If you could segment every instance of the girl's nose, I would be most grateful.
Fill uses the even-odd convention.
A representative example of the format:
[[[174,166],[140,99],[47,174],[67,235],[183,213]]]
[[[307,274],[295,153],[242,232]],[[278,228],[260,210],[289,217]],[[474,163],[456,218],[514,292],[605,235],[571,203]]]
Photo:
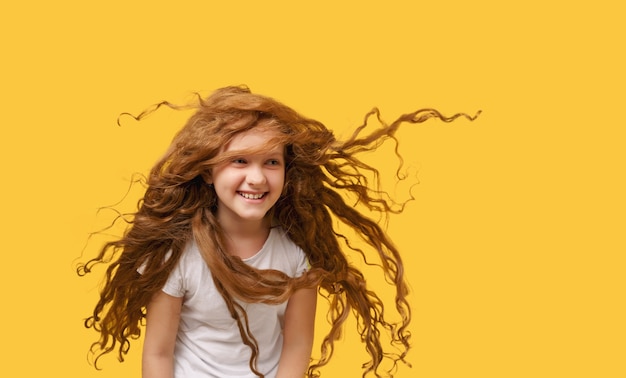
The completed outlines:
[[[247,174],[246,180],[249,185],[260,185],[265,184],[267,180],[266,179],[265,175],[261,167],[251,166]]]

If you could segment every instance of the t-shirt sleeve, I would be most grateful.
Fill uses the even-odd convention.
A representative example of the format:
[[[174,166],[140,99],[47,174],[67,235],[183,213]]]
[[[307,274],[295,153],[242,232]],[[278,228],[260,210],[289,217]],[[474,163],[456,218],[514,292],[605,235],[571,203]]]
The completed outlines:
[[[181,264],[185,263],[184,262],[182,257],[178,263],[170,274],[167,280],[162,289],[163,292],[174,297],[184,297],[184,287],[182,271]]]
[[[163,285],[162,291],[169,295],[176,297],[184,297],[184,285],[183,280],[182,269],[181,264],[184,264],[183,259],[184,255],[176,265],[174,269],[170,274],[164,286]],[[142,275],[145,269],[145,265],[143,265],[136,271]],[[171,252],[170,250],[166,258],[169,258]]]
[[[299,277],[300,276],[310,269],[310,265],[305,253],[302,249],[298,247],[297,250],[298,251],[297,256],[298,256],[297,261],[297,265],[295,277]]]

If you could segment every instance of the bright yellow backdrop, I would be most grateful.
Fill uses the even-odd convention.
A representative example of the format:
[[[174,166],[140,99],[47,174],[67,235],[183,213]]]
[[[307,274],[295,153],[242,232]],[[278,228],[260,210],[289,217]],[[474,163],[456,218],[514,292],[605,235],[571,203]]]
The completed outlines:
[[[416,199],[401,216],[391,218],[390,230],[404,254],[413,295],[413,368],[401,367],[397,377],[626,377],[625,281],[624,118],[624,10],[617,1],[572,2],[432,1],[393,2],[219,2],[125,1],[92,2],[63,0],[6,3],[0,12],[2,137],[2,247],[1,375],[15,377],[139,377],[140,344],[134,345],[127,362],[120,364],[110,357],[99,373],[86,363],[86,350],[95,335],[81,326],[95,299],[98,277],[78,278],[72,270],[89,233],[100,224],[95,209],[120,200],[134,171],[145,172],[158,157],[182,122],[182,115],[165,109],[140,124],[128,119],[121,128],[114,123],[119,112],[138,112],[159,100],[188,101],[193,90],[205,93],[227,84],[247,84],[256,92],[271,95],[340,132],[356,125],[372,106],[379,106],[386,120],[421,107],[435,107],[445,112],[484,110],[477,122],[430,123],[401,130],[401,147],[407,162],[420,173]],[[352,332],[340,345],[335,359],[322,377],[359,377],[360,347]],[[394,163],[383,153],[376,155],[382,167]]]

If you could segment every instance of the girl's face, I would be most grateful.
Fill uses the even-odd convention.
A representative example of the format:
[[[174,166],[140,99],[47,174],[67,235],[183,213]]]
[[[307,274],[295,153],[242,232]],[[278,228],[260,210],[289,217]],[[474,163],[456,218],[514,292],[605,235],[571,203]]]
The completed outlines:
[[[232,141],[224,147],[224,152],[235,153],[235,157],[231,160],[216,166],[213,170],[211,179],[217,195],[217,218],[223,226],[237,226],[242,222],[250,224],[263,221],[266,214],[278,200],[282,192],[285,178],[285,167],[284,146],[277,146],[261,153],[244,153],[246,149],[256,148],[264,144],[277,135],[275,131],[264,128],[255,128],[236,135]],[[241,154],[236,153],[241,150]]]

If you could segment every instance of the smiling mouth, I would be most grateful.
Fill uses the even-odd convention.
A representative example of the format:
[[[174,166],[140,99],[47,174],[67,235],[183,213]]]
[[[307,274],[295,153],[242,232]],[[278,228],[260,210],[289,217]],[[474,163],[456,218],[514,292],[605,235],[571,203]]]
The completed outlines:
[[[247,199],[260,199],[264,197],[266,193],[260,193],[256,194],[239,192],[239,195]]]

